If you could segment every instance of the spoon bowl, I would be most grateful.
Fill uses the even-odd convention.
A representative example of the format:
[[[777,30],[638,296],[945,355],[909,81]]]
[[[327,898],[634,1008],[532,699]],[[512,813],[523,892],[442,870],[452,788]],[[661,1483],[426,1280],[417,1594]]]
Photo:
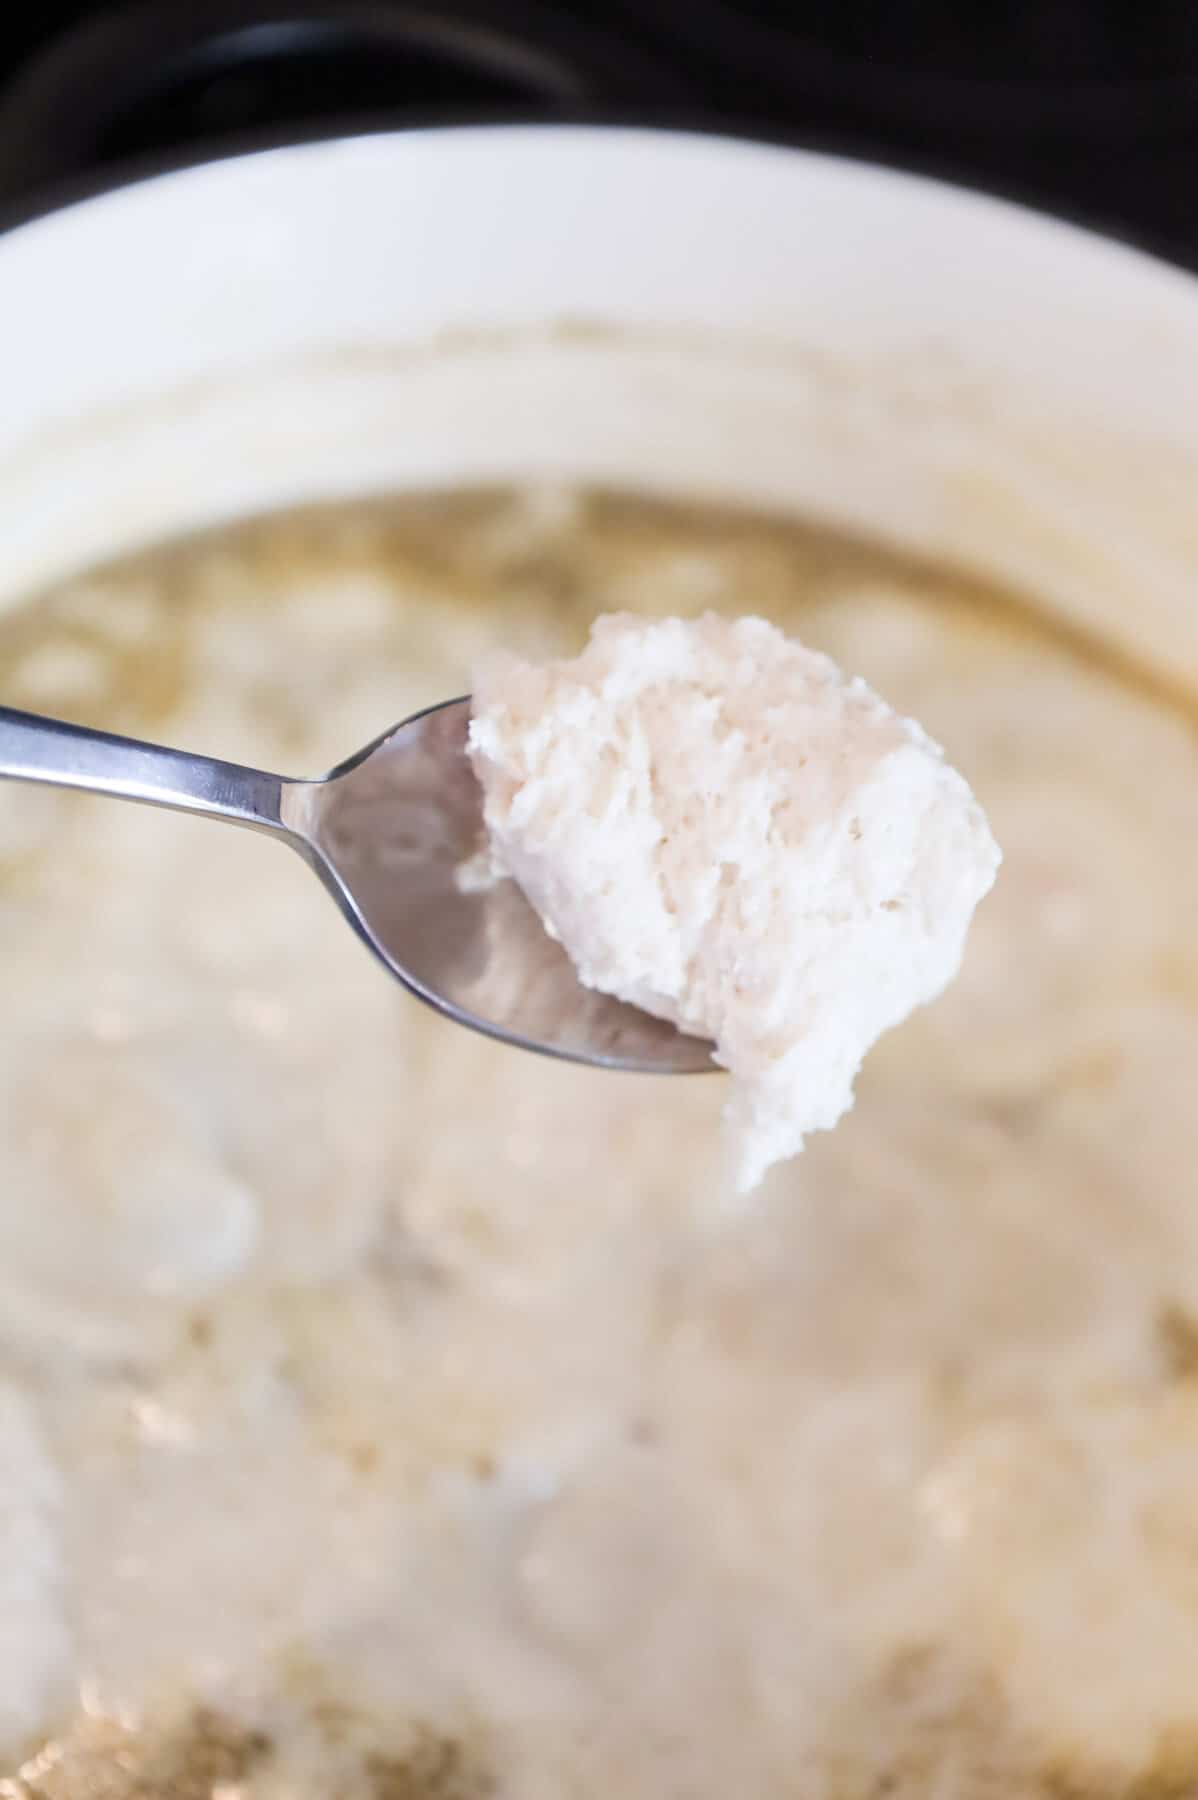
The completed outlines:
[[[282,836],[318,874],[355,930],[390,972],[417,996],[454,1021],[526,1050],[610,1069],[673,1074],[712,1069],[712,1046],[630,1005],[582,986],[564,950],[549,935],[513,881],[470,878],[485,843],[482,794],[466,751],[471,703],[462,697],[415,714],[318,780],[293,780],[0,707],[0,777],[72,787],[204,815]]]

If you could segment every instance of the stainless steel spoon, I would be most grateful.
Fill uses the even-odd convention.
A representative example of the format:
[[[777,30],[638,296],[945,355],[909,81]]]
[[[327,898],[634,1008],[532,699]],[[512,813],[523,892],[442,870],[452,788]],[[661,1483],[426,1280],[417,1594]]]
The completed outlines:
[[[295,780],[0,707],[0,777],[69,787],[193,813],[268,832],[293,846],[314,869],[366,944],[407,988],[451,1019],[521,1048],[607,1068],[660,1073],[688,1073],[712,1068],[711,1046],[637,1009],[582,987],[564,951],[547,934],[513,882],[482,886],[459,883],[459,871],[483,844],[482,795],[466,753],[469,701],[461,698],[414,715],[319,780]]]

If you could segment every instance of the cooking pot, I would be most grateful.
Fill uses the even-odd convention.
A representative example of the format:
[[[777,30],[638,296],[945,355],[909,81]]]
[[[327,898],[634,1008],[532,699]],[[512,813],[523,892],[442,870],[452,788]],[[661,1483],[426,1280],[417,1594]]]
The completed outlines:
[[[1098,637],[1161,684],[1191,690],[1197,678],[1198,289],[1188,277],[1134,253],[988,199],[868,166],[713,135],[559,125],[384,132],[236,156],[128,184],[22,224],[0,239],[0,604],[105,557],[178,532],[305,499],[528,477],[597,482],[809,513],[1011,582],[1068,627]],[[181,1571],[160,1600],[181,1639],[210,1606],[203,1579]],[[601,1485],[586,1498],[602,1515],[611,1508]],[[570,1601],[555,1630],[576,1629]],[[906,1404],[898,1370],[892,1406]]]
[[[1175,685],[1197,679],[1198,286],[1185,274],[1128,249],[972,192],[834,157],[686,132],[548,124],[379,132],[243,154],[129,183],[16,226],[1,239],[0,601],[144,542],[257,510],[318,497],[529,476],[597,481],[808,512],[1003,579]]]

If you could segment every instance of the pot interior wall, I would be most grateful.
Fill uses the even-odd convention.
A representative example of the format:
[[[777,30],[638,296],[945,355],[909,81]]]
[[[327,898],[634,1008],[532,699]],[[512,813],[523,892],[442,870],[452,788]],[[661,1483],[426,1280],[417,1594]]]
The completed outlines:
[[[594,480],[822,515],[1016,584],[1175,680],[1198,681],[1198,613],[1192,603],[1198,439],[1198,289],[1187,278],[1104,242],[985,200],[879,170],[732,142],[633,132],[515,130],[412,133],[280,152],[167,176],[51,216],[0,239],[0,275],[10,327],[0,359],[0,603],[111,553],[231,516],[339,493],[507,479]]]

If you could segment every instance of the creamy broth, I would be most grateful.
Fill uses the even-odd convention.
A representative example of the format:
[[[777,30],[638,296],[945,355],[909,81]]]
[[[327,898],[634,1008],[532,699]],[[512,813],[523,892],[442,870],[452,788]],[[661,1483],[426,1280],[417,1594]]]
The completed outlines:
[[[299,774],[319,772],[411,710],[458,692],[482,650],[575,651],[596,612],[760,612],[860,673],[940,739],[983,803],[1007,858],[952,990],[880,1044],[861,1075],[856,1111],[736,1214],[723,1202],[716,1137],[723,1081],[620,1078],[530,1059],[446,1025],[387,982],[300,861],[260,838],[165,814],[15,786],[0,793],[0,1411],[6,1454],[0,1478],[0,1795],[95,1800],[405,1800],[926,1796],[1183,1792],[1198,1781],[1198,1210],[1192,1097],[1198,1060],[1198,745],[1193,718],[1038,624],[1029,605],[812,527],[609,496],[540,491],[367,502],[250,523],[88,575],[0,618],[0,691],[8,702]]]

